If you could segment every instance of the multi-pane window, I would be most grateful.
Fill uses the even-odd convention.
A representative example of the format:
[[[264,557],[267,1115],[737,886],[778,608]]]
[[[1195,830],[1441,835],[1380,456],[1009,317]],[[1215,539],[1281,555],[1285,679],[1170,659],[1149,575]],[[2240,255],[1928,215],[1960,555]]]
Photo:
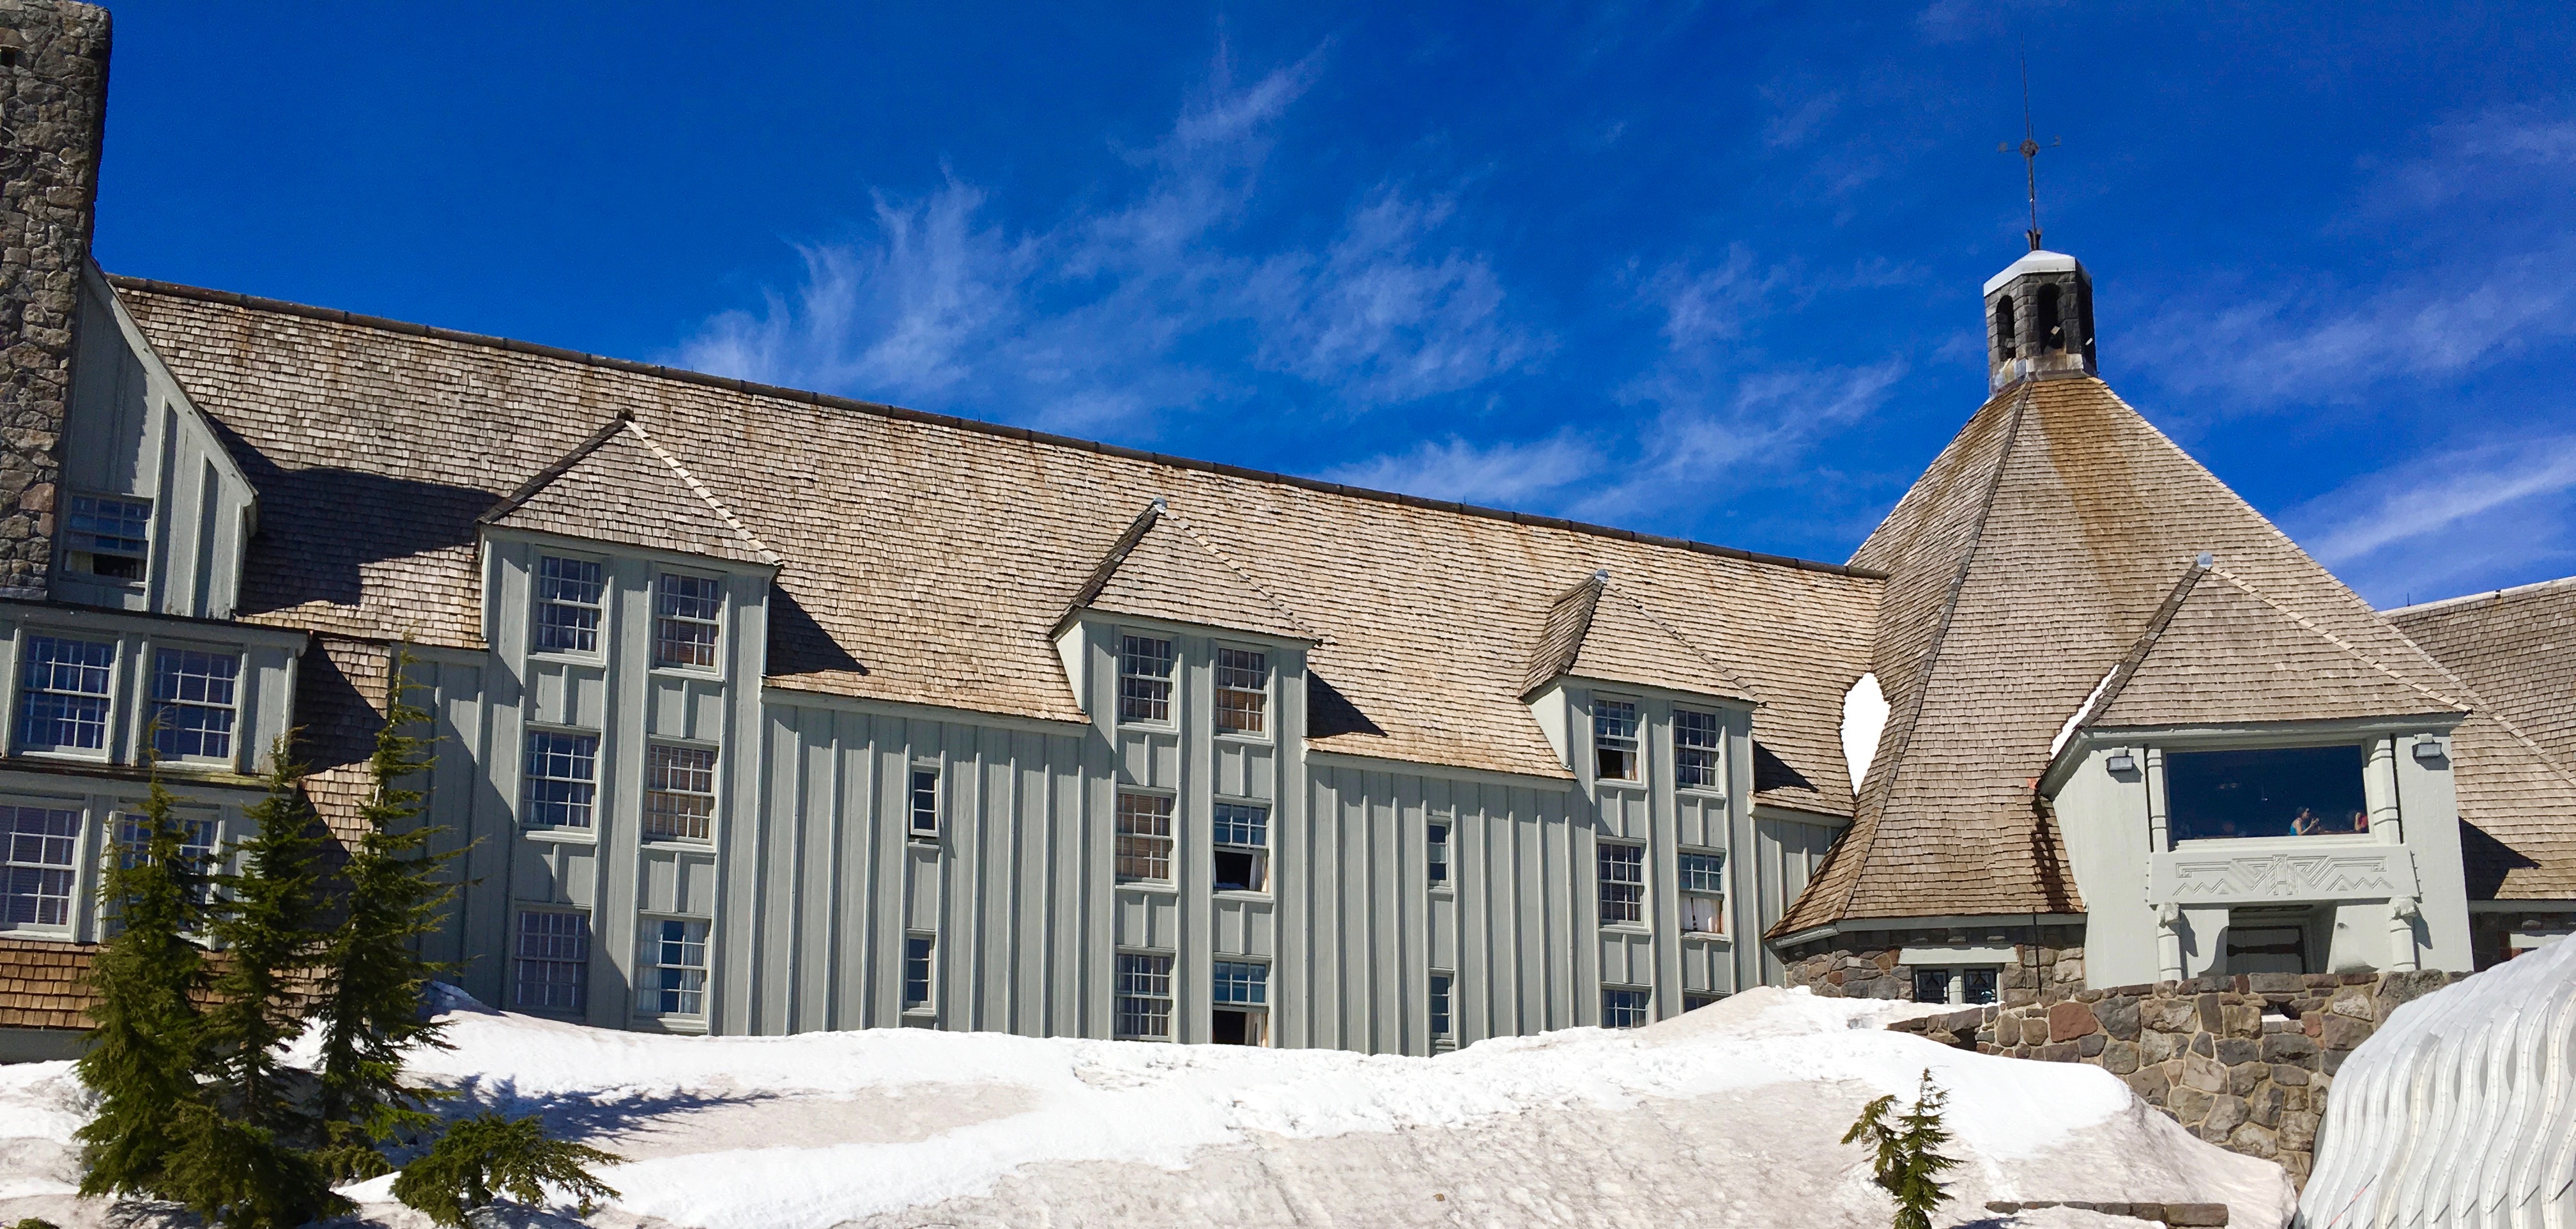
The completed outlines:
[[[1428,882],[1434,886],[1446,886],[1450,880],[1450,825],[1443,823],[1432,823],[1427,826],[1427,850],[1426,865]]]
[[[908,934],[905,939],[903,974],[903,1005],[908,1009],[930,1007],[933,981],[932,966],[934,947],[934,936],[920,934]]]
[[[1720,789],[1720,758],[1722,750],[1722,735],[1718,714],[1676,708],[1674,712],[1674,739],[1676,783],[1680,788]]]
[[[641,1006],[647,1014],[678,1015],[703,1015],[707,975],[708,922],[677,919],[646,919],[640,975],[643,992]]]
[[[65,537],[69,569],[110,580],[140,581],[145,573],[152,505],[147,499],[75,494],[71,497]]]
[[[1115,998],[1115,1034],[1122,1037],[1169,1038],[1171,1031],[1173,957],[1169,955],[1121,953],[1117,956]]]
[[[200,906],[210,901],[215,886],[211,876],[220,869],[217,858],[218,826],[214,818],[181,815],[174,818],[181,835],[177,870],[188,897]],[[152,821],[142,814],[121,812],[110,816],[119,866],[129,870],[148,864],[152,837]],[[103,906],[111,915],[119,902],[103,901]]]
[[[602,565],[599,561],[543,555],[537,573],[537,606],[533,648],[537,651],[596,652],[604,589]]]
[[[1449,1037],[1453,1035],[1451,994],[1453,983],[1453,974],[1436,972],[1430,975],[1429,996],[1430,1033],[1435,1037]]]
[[[1724,931],[1724,883],[1722,854],[1684,852],[1677,855],[1681,892],[1681,928],[1684,932],[1718,934]]]
[[[166,759],[228,759],[232,756],[239,658],[231,654],[162,647],[154,652],[153,717],[155,754]]]
[[[648,747],[647,777],[643,821],[646,837],[694,840],[708,840],[716,801],[716,750],[707,748],[657,744]]]
[[[81,811],[0,804],[0,839],[5,839],[5,862],[0,862],[0,892],[0,926],[60,926],[68,923],[75,880],[75,852],[81,819]]]
[[[1605,987],[1602,992],[1602,1027],[1620,1029],[1640,1027],[1650,1022],[1651,992],[1647,989],[1619,987]]]
[[[1226,1005],[1266,1006],[1268,965],[1263,963],[1219,960],[1213,965],[1213,991],[1215,1003]]]
[[[588,828],[592,826],[596,784],[598,736],[557,731],[532,730],[527,733],[522,796],[522,823],[530,826]]]
[[[1921,967],[1913,970],[1914,1001],[1928,1003],[1988,1004],[1996,1002],[2000,970],[1993,966],[1969,966],[1965,967]]]
[[[655,663],[666,666],[713,667],[717,664],[719,618],[722,600],[720,579],[668,572],[659,574],[656,582]]]
[[[1642,923],[1644,919],[1644,846],[1603,840],[1598,846],[1599,911],[1602,924]]]
[[[1715,1004],[1723,996],[1711,993],[1684,993],[1684,1012],[1692,1011]]]
[[[1266,654],[1257,651],[1220,647],[1216,651],[1215,688],[1215,724],[1219,733],[1261,733],[1265,731],[1269,681]]]
[[[115,654],[115,644],[32,634],[25,639],[17,742],[22,750],[105,749],[110,709],[110,680]]]
[[[1174,652],[1171,640],[1122,634],[1119,658],[1119,721],[1170,721],[1170,700],[1174,667]]]
[[[1218,890],[1268,891],[1267,872],[1268,844],[1268,809],[1260,804],[1221,802],[1214,805],[1213,887]]]
[[[1172,880],[1171,859],[1173,846],[1172,797],[1123,792],[1118,795],[1115,873],[1118,880],[1168,882]]]
[[[586,973],[591,950],[587,913],[551,910],[528,910],[520,913],[515,958],[515,1006],[546,1011],[579,1011],[586,1005]]]
[[[931,767],[916,767],[911,771],[909,797],[909,832],[916,837],[936,837],[939,831],[939,770]]]
[[[1596,779],[1631,782],[1637,779],[1639,770],[1637,705],[1632,701],[1596,697],[1593,704],[1594,745],[1596,756]]]

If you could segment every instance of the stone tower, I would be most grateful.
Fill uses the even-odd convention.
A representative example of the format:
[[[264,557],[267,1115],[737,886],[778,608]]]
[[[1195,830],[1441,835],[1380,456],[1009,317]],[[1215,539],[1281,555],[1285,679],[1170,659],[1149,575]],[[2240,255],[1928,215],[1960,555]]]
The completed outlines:
[[[109,68],[110,18],[103,8],[60,0],[0,0],[0,444],[0,596],[40,599],[48,595],[59,503],[60,445],[69,400],[75,313],[80,275],[89,258]]]
[[[1984,286],[1991,391],[1999,391],[2018,380],[2055,374],[2096,374],[2096,357],[2090,276],[2073,256],[2035,249],[1987,281]]]

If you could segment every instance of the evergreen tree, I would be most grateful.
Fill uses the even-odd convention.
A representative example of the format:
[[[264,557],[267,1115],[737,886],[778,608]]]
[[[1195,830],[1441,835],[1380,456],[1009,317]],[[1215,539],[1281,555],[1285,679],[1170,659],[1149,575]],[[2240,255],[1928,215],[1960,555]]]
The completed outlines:
[[[618,1195],[588,1172],[588,1165],[618,1162],[618,1156],[586,1145],[547,1139],[539,1118],[506,1119],[492,1112],[455,1122],[428,1152],[404,1166],[392,1187],[397,1199],[443,1225],[467,1225],[469,1212],[492,1203],[496,1192],[507,1193],[524,1206],[540,1206],[550,1185],[577,1198],[585,1216],[596,1199]]]
[[[1841,1141],[1846,1145],[1868,1138],[1874,1144],[1873,1181],[1890,1194],[1896,1206],[1890,1229],[1930,1229],[1930,1215],[1947,1196],[1947,1187],[1937,1180],[1939,1174],[1960,1163],[1938,1151],[1952,1136],[1941,1120],[1947,1094],[1933,1082],[1928,1068],[1923,1073],[1916,1100],[1906,1113],[1892,1114],[1897,1099],[1892,1093],[1869,1103]]]
[[[204,1106],[197,1076],[206,1064],[201,1018],[193,997],[207,988],[206,954],[191,937],[204,925],[205,876],[185,851],[187,826],[175,813],[176,800],[155,775],[141,813],[126,820],[140,831],[119,834],[104,856],[103,891],[116,931],[94,955],[88,981],[94,996],[87,1050],[77,1064],[78,1076],[99,1097],[97,1114],[75,1134],[84,1143],[82,1194],[165,1194],[172,1159],[186,1138],[190,1111]]]
[[[326,841],[304,792],[301,767],[292,762],[287,738],[275,745],[265,798],[245,813],[257,831],[234,848],[239,873],[214,877],[226,894],[208,929],[223,954],[201,1027],[208,1070],[204,1104],[185,1115],[184,1144],[173,1161],[169,1192],[211,1221],[235,1226],[289,1229],[345,1207],[316,1158],[296,1146],[312,1135],[313,1115],[292,1084],[282,1052],[303,1030],[302,985],[322,951],[320,880]]]
[[[411,659],[405,651],[391,661],[387,715],[369,763],[372,791],[360,814],[364,826],[343,872],[346,884],[345,914],[324,945],[323,992],[314,1012],[321,1025],[320,1110],[325,1134],[321,1162],[335,1178],[368,1178],[389,1170],[382,1147],[438,1122],[423,1106],[442,1093],[403,1081],[402,1053],[413,1045],[446,1048],[442,1024],[426,1018],[422,1005],[428,980],[449,967],[423,959],[417,941],[438,929],[442,911],[454,893],[440,873],[454,853],[434,853],[429,845],[443,829],[419,823],[424,795],[409,783],[429,767],[428,740],[409,732],[427,722],[428,714],[408,702],[405,678]]]

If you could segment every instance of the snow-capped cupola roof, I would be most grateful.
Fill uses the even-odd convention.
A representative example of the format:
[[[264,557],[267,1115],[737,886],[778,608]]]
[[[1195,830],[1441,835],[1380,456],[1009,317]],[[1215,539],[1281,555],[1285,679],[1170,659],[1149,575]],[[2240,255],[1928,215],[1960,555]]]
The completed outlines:
[[[2097,371],[2091,281],[2080,261],[2068,254],[2033,249],[1984,283],[1991,390],[1998,392],[2023,379],[2091,375]]]
[[[1982,289],[1983,294],[1990,296],[2017,277],[2033,273],[2056,273],[2075,272],[2081,269],[2080,261],[2070,255],[2046,250],[2034,250],[2021,257],[1985,282]]]

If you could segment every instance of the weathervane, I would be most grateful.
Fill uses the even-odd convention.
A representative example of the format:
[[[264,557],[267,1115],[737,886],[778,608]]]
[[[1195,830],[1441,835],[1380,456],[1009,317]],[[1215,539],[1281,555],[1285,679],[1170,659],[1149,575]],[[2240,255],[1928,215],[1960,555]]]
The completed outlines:
[[[2025,138],[2016,149],[2011,142],[1998,143],[1999,152],[2017,152],[2025,158],[2031,222],[2027,235],[2032,251],[2039,251],[2042,246],[2042,232],[2038,220],[2036,202],[2036,158],[2043,148],[2035,139],[2035,128],[2032,124],[2026,51],[2021,58],[2021,69],[2025,116]],[[2051,146],[2062,145],[2062,136],[2052,138]]]

